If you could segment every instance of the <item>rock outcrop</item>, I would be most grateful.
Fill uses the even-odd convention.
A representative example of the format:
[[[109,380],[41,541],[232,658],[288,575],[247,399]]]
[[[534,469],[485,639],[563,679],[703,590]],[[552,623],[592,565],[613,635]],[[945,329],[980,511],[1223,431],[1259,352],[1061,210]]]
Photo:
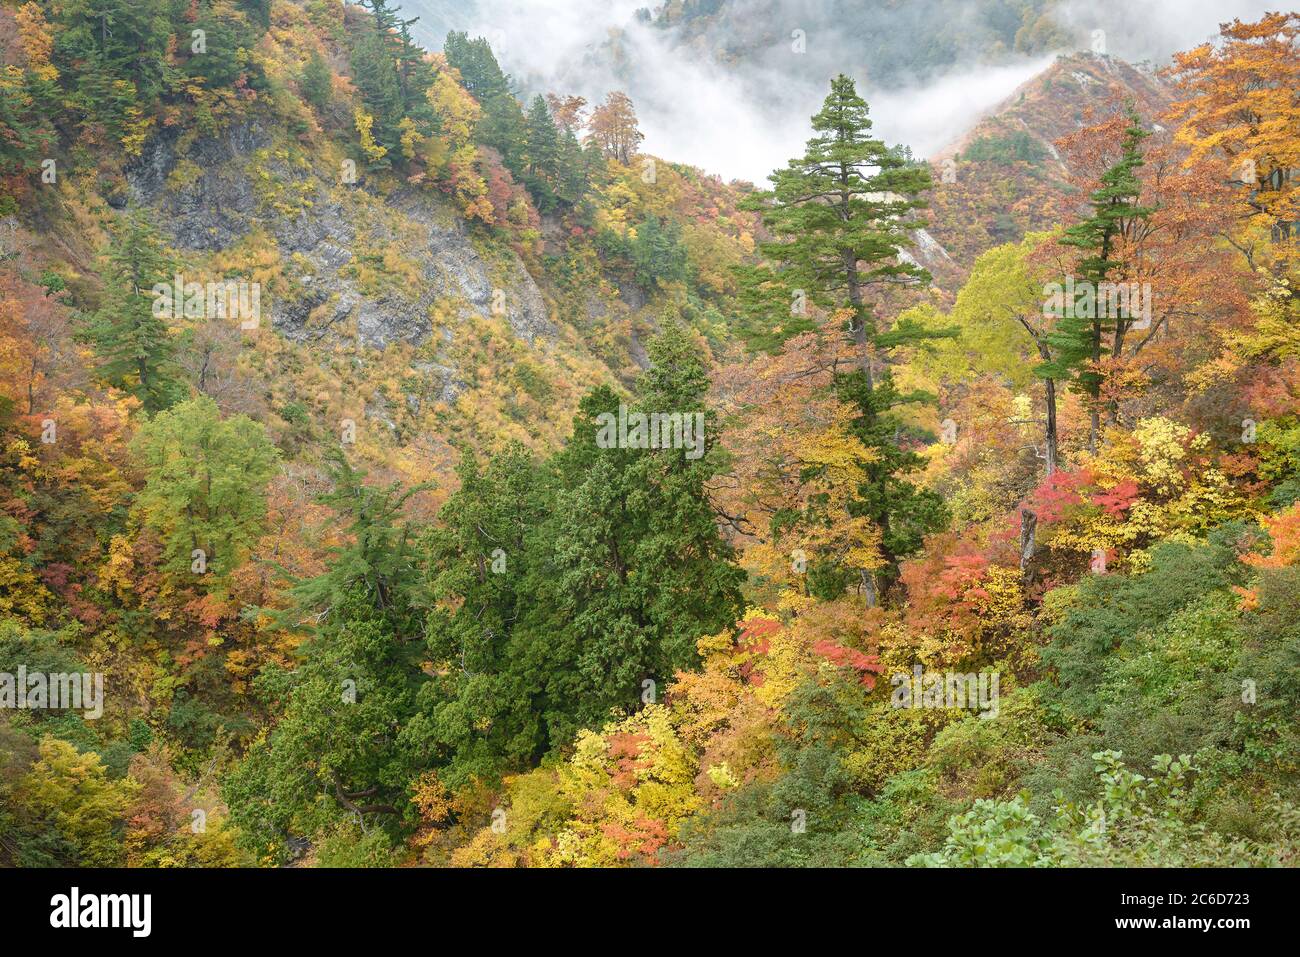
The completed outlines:
[[[480,251],[462,218],[439,196],[407,188],[382,198],[367,191],[364,182],[348,186],[333,183],[304,162],[291,162],[284,151],[276,151],[268,130],[252,120],[199,139],[182,152],[176,135],[167,131],[155,137],[127,172],[129,197],[136,203],[153,207],[176,249],[208,253],[230,250],[256,228],[273,236],[294,292],[265,299],[272,325],[281,335],[300,341],[328,338],[351,328],[362,346],[379,349],[395,342],[421,345],[435,336],[434,313],[446,316],[467,308],[484,317],[495,314],[506,320],[515,335],[530,343],[556,334],[542,292],[517,255],[507,250]],[[358,237],[364,231],[367,249],[393,250],[418,269],[419,281],[397,289],[366,293],[346,268],[358,257]],[[301,201],[285,209],[258,195],[257,176],[273,181],[277,190]]]

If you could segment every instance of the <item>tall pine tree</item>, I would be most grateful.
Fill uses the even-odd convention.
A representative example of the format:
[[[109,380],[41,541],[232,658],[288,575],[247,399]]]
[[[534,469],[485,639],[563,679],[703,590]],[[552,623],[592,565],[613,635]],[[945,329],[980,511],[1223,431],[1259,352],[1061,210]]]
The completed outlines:
[[[946,512],[938,495],[919,489],[906,477],[920,468],[921,458],[898,444],[902,424],[893,411],[908,403],[934,401],[928,394],[902,392],[895,386],[890,367],[892,349],[955,334],[952,330],[927,330],[909,322],[883,328],[867,296],[872,287],[929,282],[929,273],[900,254],[912,243],[910,231],[923,225],[913,214],[927,205],[921,194],[931,186],[928,168],[872,136],[868,108],[849,76],[836,76],[821,110],[812,119],[813,135],[804,154],[771,175],[772,191],[756,193],[746,205],[759,211],[776,240],[760,247],[766,263],[745,276],[746,295],[752,311],[759,310],[788,336],[809,326],[790,319],[790,303],[802,297],[845,318],[845,330],[857,354],[857,370],[836,377],[840,397],[857,408],[852,430],[873,454],[863,465],[868,477],[851,502],[852,515],[868,517],[881,531],[881,570],[857,569],[857,575],[869,605],[897,578],[899,560],[920,548],[924,535],[946,523]]]
[[[1099,187],[1090,195],[1091,215],[1068,228],[1060,243],[1081,250],[1073,300],[1068,304],[1048,340],[1058,353],[1053,361],[1039,366],[1039,374],[1065,380],[1086,397],[1090,408],[1089,449],[1096,452],[1102,407],[1103,372],[1100,365],[1108,345],[1112,356],[1120,356],[1126,334],[1136,319],[1121,309],[1111,316],[1109,304],[1117,301],[1107,293],[1107,284],[1123,278],[1125,263],[1117,258],[1125,241],[1136,239],[1157,207],[1140,204],[1141,185],[1137,172],[1144,164],[1140,146],[1149,134],[1142,128],[1139,117],[1130,107],[1129,122],[1120,145],[1120,158],[1102,175]],[[1112,418],[1117,409],[1111,404]]]
[[[175,361],[175,345],[163,315],[155,314],[154,285],[172,286],[174,263],[167,254],[157,233],[140,210],[131,210],[118,222],[101,274],[106,293],[101,307],[81,323],[80,338],[90,344],[100,360],[96,373],[104,382],[137,396],[149,413],[166,408],[183,397],[185,391]]]
[[[487,40],[481,37],[470,40],[465,33],[452,31],[446,38],[443,50],[449,64],[459,70],[465,87],[478,101],[484,111],[475,134],[478,141],[497,151],[506,167],[517,180],[525,180],[527,173],[525,162],[526,122],[524,114],[512,91],[510,77],[503,72]]]
[[[560,135],[544,97],[538,94],[532,101],[527,115],[526,144],[526,174],[524,182],[540,212],[547,212],[555,208],[558,200],[558,192],[561,176],[561,144]]]
[[[346,821],[377,824],[395,834],[406,802],[405,784],[415,773],[399,740],[402,727],[413,714],[420,687],[428,680],[421,668],[423,653],[422,581],[411,527],[401,513],[407,499],[422,488],[372,487],[336,449],[328,461],[334,488],[319,500],[334,507],[349,535],[323,574],[294,584],[290,608],[277,612],[258,609],[280,626],[308,632],[295,669],[268,668],[255,680],[256,691],[282,714],[268,734],[258,739],[223,783],[223,793],[245,842],[260,856],[284,860],[289,839],[298,835],[313,837]]]
[[[529,766],[553,748],[567,744],[581,728],[601,724],[613,709],[635,710],[652,681],[660,688],[674,672],[698,665],[697,639],[732,626],[742,608],[739,586],[743,576],[720,532],[705,484],[718,472],[716,422],[703,403],[709,378],[695,344],[683,330],[673,327],[650,343],[652,367],[643,374],[632,402],[603,386],[584,398],[567,448],[539,466],[518,447],[497,455],[483,469],[469,457],[460,466],[461,489],[450,498],[429,541],[433,610],[429,616],[428,645],[436,676],[420,693],[421,710],[402,735],[416,763],[439,765],[441,779],[457,783]],[[619,447],[598,441],[600,413],[617,414],[621,402],[643,412],[701,414],[705,426],[696,449]]]

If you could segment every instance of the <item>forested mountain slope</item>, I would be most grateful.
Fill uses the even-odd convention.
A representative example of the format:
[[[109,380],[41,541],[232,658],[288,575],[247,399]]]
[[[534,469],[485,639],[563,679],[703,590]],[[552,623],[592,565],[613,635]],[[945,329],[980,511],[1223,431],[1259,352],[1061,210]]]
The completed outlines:
[[[652,21],[676,41],[719,61],[743,66],[787,53],[791,31],[796,30],[811,40],[807,59],[788,66],[814,76],[826,72],[829,59],[848,52],[866,68],[868,81],[886,86],[901,86],[930,78],[961,61],[992,65],[1018,54],[1038,54],[1068,47],[1077,37],[1077,26],[1055,16],[1055,0],[1034,0],[973,5],[953,0],[920,0],[905,3],[852,0],[824,3],[771,0],[673,0],[656,8]],[[898,43],[901,36],[909,37],[912,42]]]
[[[1161,117],[1172,95],[1167,83],[1151,68],[1140,69],[1109,55],[1083,53],[1059,56],[1052,65],[1019,88],[943,151],[930,158],[936,172],[931,231],[960,264],[968,268],[979,253],[999,243],[1021,240],[1026,232],[1046,229],[1060,221],[1080,198],[1071,178],[1083,171],[1070,168],[1069,155],[1056,146],[1060,140],[1131,103],[1143,117]]]

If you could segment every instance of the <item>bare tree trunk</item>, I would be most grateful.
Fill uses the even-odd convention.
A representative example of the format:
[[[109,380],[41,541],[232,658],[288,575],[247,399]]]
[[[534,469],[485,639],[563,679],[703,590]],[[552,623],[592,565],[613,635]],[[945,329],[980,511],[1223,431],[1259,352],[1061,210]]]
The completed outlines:
[[[1045,440],[1046,473],[1050,478],[1058,468],[1057,404],[1056,399],[1056,387],[1054,379],[1049,378],[1045,380],[1046,402],[1046,419]]]
[[[862,569],[860,573],[866,605],[867,608],[876,608],[879,600],[875,581],[874,577],[870,571],[866,569]]]
[[[869,337],[861,289],[858,279],[857,263],[853,252],[847,249],[842,252],[849,298],[853,309],[853,324],[852,333],[859,357],[859,364],[866,378],[866,382],[869,392],[875,388],[869,346]]]
[[[1053,378],[1044,377],[1046,414],[1045,443],[1046,474],[1052,476],[1059,466],[1057,415],[1056,383]],[[1043,362],[1050,363],[1052,357],[1043,335],[1023,316],[1017,315],[1018,319],[1032,339]]]
[[[1027,585],[1032,578],[1032,561],[1036,552],[1036,533],[1037,517],[1035,512],[1022,507],[1021,514],[1020,557],[1020,568],[1022,575],[1022,581]]]
[[[841,253],[848,295],[853,312],[851,332],[859,355],[859,364],[864,376],[868,394],[875,392],[870,349],[870,339],[858,276],[857,258],[853,249],[844,248]],[[841,161],[839,179],[841,188],[838,206],[840,218],[847,223],[851,217],[850,211],[849,170]],[[880,597],[874,576],[870,570],[861,568],[860,573],[865,601],[867,608],[875,608],[879,603]],[[888,531],[888,514],[882,523],[882,535]],[[874,411],[870,405],[865,411],[869,419],[874,420]]]

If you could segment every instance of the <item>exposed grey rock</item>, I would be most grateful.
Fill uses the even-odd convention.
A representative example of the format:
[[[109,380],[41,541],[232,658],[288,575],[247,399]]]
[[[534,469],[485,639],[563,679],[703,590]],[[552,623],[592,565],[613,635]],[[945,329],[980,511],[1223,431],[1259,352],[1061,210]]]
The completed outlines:
[[[467,387],[467,383],[458,378],[456,370],[436,362],[428,361],[420,361],[412,364],[412,370],[424,377],[432,384],[436,382],[436,393],[439,400],[446,403],[452,403]]]
[[[646,348],[635,331],[636,330],[632,330],[629,348],[630,356],[639,368],[643,370],[648,369],[652,364]]]
[[[484,318],[492,314],[494,306],[499,305],[504,309],[504,317],[516,334],[530,343],[539,336],[552,337],[555,331],[540,290],[519,259],[512,254],[496,271],[485,261],[468,237],[464,221],[430,202],[427,194],[404,190],[390,197],[390,205],[427,229],[428,242],[426,250],[413,251],[425,261],[425,276],[440,296],[462,300]],[[502,295],[498,301],[495,294],[499,288]]]
[[[364,346],[380,349],[399,341],[417,344],[427,341],[432,330],[427,307],[421,308],[421,302],[411,302],[395,296],[384,296],[377,299],[363,298],[359,301],[354,312],[358,339]]]
[[[622,281],[618,283],[618,297],[634,311],[643,308],[647,302],[647,297],[643,289],[634,282]]]
[[[380,422],[392,432],[396,432],[397,428],[389,413],[389,405],[386,399],[381,395],[376,395],[367,405],[364,412],[366,418]]]
[[[345,254],[338,264],[339,266],[353,258],[346,248],[355,239],[355,230],[343,213],[342,207],[330,201],[322,191],[316,198],[311,211],[299,214],[294,220],[281,219],[275,220],[275,232],[277,243],[284,252],[315,253],[324,245]],[[331,263],[326,262],[327,269]],[[336,252],[334,258],[339,259]]]
[[[382,348],[398,341],[420,346],[432,337],[431,307],[447,299],[486,318],[497,307],[515,334],[528,342],[555,335],[545,299],[518,257],[506,249],[489,263],[474,245],[463,220],[443,198],[415,189],[401,189],[388,198],[387,207],[423,232],[424,240],[413,244],[360,202],[341,204],[325,179],[272,157],[263,163],[277,182],[299,189],[308,180],[311,207],[291,217],[260,204],[247,169],[259,152],[272,146],[271,138],[257,121],[247,121],[195,142],[184,157],[179,156],[175,132],[165,130],[150,140],[138,161],[127,170],[128,191],[135,202],[157,208],[161,224],[177,249],[207,252],[229,249],[255,228],[264,228],[274,237],[282,256],[298,263],[288,276],[295,289],[292,294],[262,298],[274,329],[297,342],[341,335],[348,319],[354,320],[357,340],[363,347]],[[401,255],[419,265],[424,280],[415,287],[375,296],[363,294],[351,278],[339,274],[353,259],[359,225],[364,225],[368,243],[399,243]],[[178,189],[169,188],[168,178],[184,158],[200,170],[196,180]]]
[[[158,206],[162,223],[178,248],[212,252],[227,248],[247,232],[257,211],[256,196],[244,168],[254,153],[269,144],[269,138],[256,122],[236,124],[218,136],[201,138],[195,142],[187,157],[202,172],[197,180],[178,190],[168,190],[167,180],[181,158],[176,153],[176,133],[167,130],[153,138],[145,147],[139,160],[127,169],[128,192],[135,203]]]

